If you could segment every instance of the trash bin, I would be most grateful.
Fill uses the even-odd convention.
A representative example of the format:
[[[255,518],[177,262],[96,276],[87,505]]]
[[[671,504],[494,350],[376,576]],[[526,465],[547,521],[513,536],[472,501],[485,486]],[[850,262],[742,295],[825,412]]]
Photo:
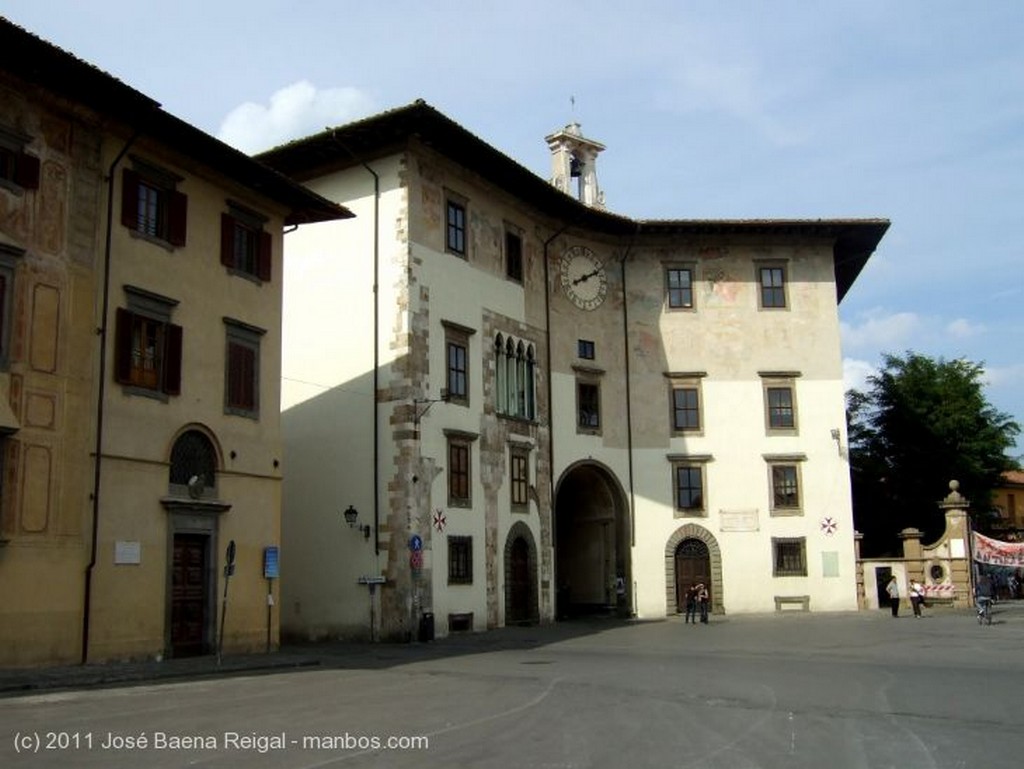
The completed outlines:
[[[433,641],[435,633],[434,622],[434,614],[431,612],[424,612],[421,617],[419,628],[418,640],[421,642]]]

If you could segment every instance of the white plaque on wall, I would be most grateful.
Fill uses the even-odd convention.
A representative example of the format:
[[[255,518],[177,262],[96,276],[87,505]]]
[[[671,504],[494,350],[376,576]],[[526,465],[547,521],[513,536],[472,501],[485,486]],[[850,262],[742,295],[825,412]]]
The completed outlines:
[[[750,510],[721,510],[719,514],[721,531],[732,531],[736,532],[747,531],[755,531],[759,530],[758,509],[752,509]]]
[[[115,565],[136,565],[141,563],[141,543],[138,541],[115,541]]]
[[[963,539],[952,539],[950,542],[950,554],[952,558],[965,558],[966,554],[965,543]]]

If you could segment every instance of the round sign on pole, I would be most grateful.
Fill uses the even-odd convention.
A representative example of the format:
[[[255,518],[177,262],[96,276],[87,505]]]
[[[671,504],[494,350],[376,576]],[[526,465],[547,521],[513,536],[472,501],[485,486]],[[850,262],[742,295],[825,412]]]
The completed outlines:
[[[418,552],[422,550],[422,538],[418,535],[413,535],[409,541],[409,549],[414,552]]]
[[[423,554],[421,550],[416,550],[411,552],[410,557],[410,564],[413,569],[421,569],[423,564]]]

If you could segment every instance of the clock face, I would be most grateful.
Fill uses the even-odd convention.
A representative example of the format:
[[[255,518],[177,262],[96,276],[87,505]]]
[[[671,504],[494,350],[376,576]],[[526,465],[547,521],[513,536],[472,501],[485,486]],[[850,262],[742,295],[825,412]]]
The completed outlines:
[[[573,246],[566,250],[561,257],[560,266],[561,285],[568,299],[578,307],[585,310],[592,310],[603,304],[607,291],[607,277],[601,261],[589,248],[582,246]]]

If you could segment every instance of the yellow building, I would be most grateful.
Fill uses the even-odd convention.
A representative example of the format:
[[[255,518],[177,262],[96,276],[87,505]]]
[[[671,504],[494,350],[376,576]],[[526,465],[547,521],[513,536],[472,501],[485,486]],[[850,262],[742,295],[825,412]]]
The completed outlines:
[[[998,514],[998,519],[994,521],[996,531],[1001,538],[1015,540],[1024,539],[1024,470],[1019,469],[1003,472],[1000,485],[994,489],[993,508]]]
[[[277,644],[277,615],[267,605],[277,594],[275,549],[279,544],[282,459],[279,415],[283,228],[351,216],[347,210],[321,198],[160,109],[159,103],[0,18],[0,430],[2,441],[2,509],[0,513],[0,665],[25,665],[211,653],[222,634],[224,651],[260,650]],[[225,568],[229,545],[236,563],[230,581]],[[231,606],[220,626],[224,594]]]

